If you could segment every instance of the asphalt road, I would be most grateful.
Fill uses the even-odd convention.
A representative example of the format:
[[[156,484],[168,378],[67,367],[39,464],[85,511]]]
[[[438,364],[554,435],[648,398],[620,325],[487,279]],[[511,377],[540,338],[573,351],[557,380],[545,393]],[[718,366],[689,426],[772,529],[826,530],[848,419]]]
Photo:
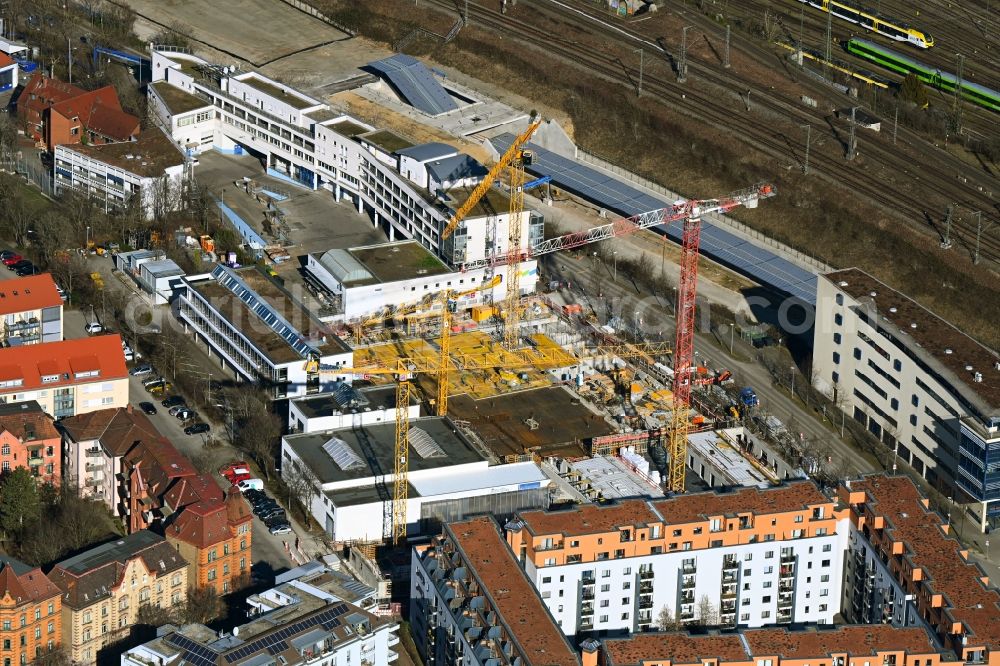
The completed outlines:
[[[721,348],[710,333],[698,332],[695,337],[695,349],[702,362],[717,368],[729,368],[744,385],[752,386],[760,399],[762,407],[788,425],[793,424],[802,437],[830,452],[834,468],[853,476],[878,469],[839,437],[823,419],[792,398],[787,387],[774,386],[772,377],[765,367],[757,363],[740,361]],[[562,278],[571,280],[575,298],[598,315],[601,322],[605,322],[609,313],[616,314],[628,322],[636,321],[634,313],[638,310],[646,331],[672,341],[674,333],[672,293],[663,298],[641,292],[621,273],[616,282],[613,268],[598,260],[586,259],[581,260],[554,254],[552,265]],[[800,373],[796,380],[808,381]],[[700,298],[698,307],[704,307]]]

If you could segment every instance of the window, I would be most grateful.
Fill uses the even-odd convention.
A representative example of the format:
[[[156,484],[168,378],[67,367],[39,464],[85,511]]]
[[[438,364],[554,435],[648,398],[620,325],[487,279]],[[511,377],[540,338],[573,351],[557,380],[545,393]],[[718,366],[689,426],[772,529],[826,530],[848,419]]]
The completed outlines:
[[[627,612],[625,612],[621,614],[621,620],[625,621],[629,620],[629,618],[630,614]]]
[[[603,594],[610,591],[610,585],[608,584],[603,584],[605,585],[602,585],[600,590]]]
[[[774,555],[774,551],[766,551],[765,555],[765,559],[773,559]]]
[[[547,584],[551,583],[551,577],[549,576],[547,576],[542,578],[542,582],[543,584]]]
[[[745,577],[750,577],[748,576],[752,575],[752,569],[748,568],[746,569],[744,569],[743,574]]]
[[[860,348],[855,347],[853,353],[853,355],[856,360],[860,360],[862,357],[862,353]]]
[[[631,582],[629,581],[627,581],[623,583],[623,590],[629,590],[631,586]]]
[[[828,588],[821,588],[820,593],[820,597],[824,597],[829,595],[829,591]]]
[[[622,600],[622,605],[629,605],[631,602],[631,598],[629,597],[623,597]]]
[[[901,360],[897,359],[893,361],[893,369],[898,372],[901,371]]]
[[[823,552],[831,552],[832,550],[832,545],[830,544],[824,544],[823,548]]]
[[[909,418],[909,421],[912,426],[916,426],[917,424],[917,416],[912,414],[911,414]]]
[[[834,333],[833,338],[834,343],[837,344],[841,344],[842,338],[841,334],[838,332],[839,333]]]
[[[0,454],[4,455],[5,456],[10,455],[10,449],[9,445],[4,444],[0,450]]]
[[[216,578],[216,572],[215,568],[213,568],[208,571],[207,578],[208,581],[214,581]]]
[[[899,407],[899,402],[896,398],[892,398],[890,401],[890,406],[893,410],[898,411]]]
[[[772,581],[764,581],[763,584],[763,588],[771,588],[772,586]]]
[[[609,607],[610,603],[610,601],[606,599],[600,601],[599,607],[604,608],[605,608]]]
[[[843,318],[842,314],[838,313],[836,313],[834,317],[834,319],[835,325],[839,326],[843,324]]]
[[[748,622],[750,618],[750,617],[749,613],[744,613],[740,615],[740,621],[743,622]]]
[[[844,301],[844,298],[842,293],[837,293],[835,296],[835,300],[837,305],[843,305]]]
[[[770,616],[770,611],[763,611],[761,614],[761,618],[764,619],[769,618]]]
[[[608,622],[608,616],[606,615],[602,615],[600,616],[599,617],[599,622],[606,623]]]
[[[50,602],[48,605],[47,614],[51,616],[54,612],[54,603]]]
[[[54,633],[54,622],[50,621],[47,625],[47,633],[51,634]]]
[[[829,567],[831,561],[828,559],[824,560],[822,560],[821,565],[821,567]]]
[[[833,372],[832,373],[832,380],[834,384],[840,383],[839,382],[839,373],[835,371]]]
[[[840,362],[840,353],[838,352],[833,352],[832,356],[834,364],[839,364]]]
[[[820,582],[824,582],[825,583],[829,582],[829,575],[825,574],[820,576]]]
[[[748,597],[744,597],[741,602],[741,605],[745,606],[749,606],[752,600]]]
[[[828,609],[828,605],[826,604],[820,604],[819,607],[819,612],[826,612]]]

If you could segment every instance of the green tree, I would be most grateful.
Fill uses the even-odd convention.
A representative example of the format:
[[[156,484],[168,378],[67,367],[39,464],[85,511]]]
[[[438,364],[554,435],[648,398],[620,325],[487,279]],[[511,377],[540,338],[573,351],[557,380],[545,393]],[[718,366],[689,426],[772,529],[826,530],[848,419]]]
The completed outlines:
[[[899,98],[904,101],[911,102],[922,108],[926,107],[929,103],[929,96],[925,86],[915,74],[908,74],[901,83],[898,94]]]
[[[41,511],[41,504],[35,479],[25,467],[18,467],[3,476],[0,487],[0,527],[7,535],[18,534],[38,522]]]

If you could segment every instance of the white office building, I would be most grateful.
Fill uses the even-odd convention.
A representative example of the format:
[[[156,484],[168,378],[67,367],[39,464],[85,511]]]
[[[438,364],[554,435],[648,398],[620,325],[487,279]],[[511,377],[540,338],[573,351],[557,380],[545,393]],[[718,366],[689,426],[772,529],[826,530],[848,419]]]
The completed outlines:
[[[147,218],[152,218],[154,214],[176,210],[182,202],[182,189],[188,166],[185,158],[169,138],[154,128],[143,133],[138,140],[131,142],[89,145],[79,144],[55,146],[53,163],[54,183],[57,192],[67,189],[77,190],[105,204],[107,210],[119,210],[127,206],[135,197]]]
[[[611,506],[583,505],[568,511],[522,511],[507,527],[507,540],[563,632],[569,636],[583,633],[648,631],[656,626],[660,612],[666,607],[681,624],[699,622],[710,625],[756,627],[779,623],[832,623],[842,596],[842,561],[847,543],[848,521],[838,521],[834,504],[809,481],[766,490],[746,488],[729,493],[703,493],[661,500],[628,500]]]
[[[307,188],[328,190],[338,200],[349,198],[393,239],[413,239],[455,267],[506,252],[510,231],[509,198],[498,189],[492,189],[445,242],[439,235],[456,208],[463,203],[484,170],[475,160],[437,143],[416,146],[391,132],[376,129],[344,114],[335,113],[328,105],[257,73],[214,65],[192,55],[174,51],[152,51],[153,76],[149,100],[155,116],[178,146],[194,153],[212,148],[231,153],[250,152],[265,161],[268,173]],[[543,218],[538,214],[525,210],[519,217],[522,244],[526,246],[543,240]],[[534,290],[534,280],[522,280],[523,291]],[[210,104],[215,116],[210,118],[198,99]],[[171,86],[185,95],[174,94]]]
[[[281,477],[295,485],[303,476],[312,487],[309,507],[314,518],[335,542],[377,542],[388,534],[386,506],[391,497],[394,479],[395,420],[384,423],[353,426],[334,430],[288,435],[281,439]],[[521,508],[547,506],[549,480],[534,462],[490,466],[488,460],[447,418],[425,417],[410,420],[409,486],[406,512],[409,535],[434,533],[442,521],[458,519],[472,513],[493,512],[509,514]]]
[[[307,395],[330,390],[339,382],[351,381],[349,375],[339,376],[332,372],[307,372],[306,362],[315,358],[324,366],[351,367],[353,356],[351,349],[332,334],[289,294],[254,267],[236,270],[217,264],[211,273],[183,278],[179,287],[176,313],[188,332],[193,334],[223,366],[233,369],[239,378],[262,385],[277,399]]]
[[[983,529],[1000,525],[1000,401],[1000,356],[904,295],[856,268],[825,274],[818,279],[813,365],[814,385],[834,399],[847,414],[861,423],[903,462],[958,501]]]

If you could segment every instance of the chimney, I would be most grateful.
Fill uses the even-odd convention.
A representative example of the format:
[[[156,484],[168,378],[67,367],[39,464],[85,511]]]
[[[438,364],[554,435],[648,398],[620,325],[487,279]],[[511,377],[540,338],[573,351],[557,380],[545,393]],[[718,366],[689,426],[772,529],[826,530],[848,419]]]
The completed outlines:
[[[133,412],[133,406],[130,402],[127,406],[127,413],[132,414]]]

